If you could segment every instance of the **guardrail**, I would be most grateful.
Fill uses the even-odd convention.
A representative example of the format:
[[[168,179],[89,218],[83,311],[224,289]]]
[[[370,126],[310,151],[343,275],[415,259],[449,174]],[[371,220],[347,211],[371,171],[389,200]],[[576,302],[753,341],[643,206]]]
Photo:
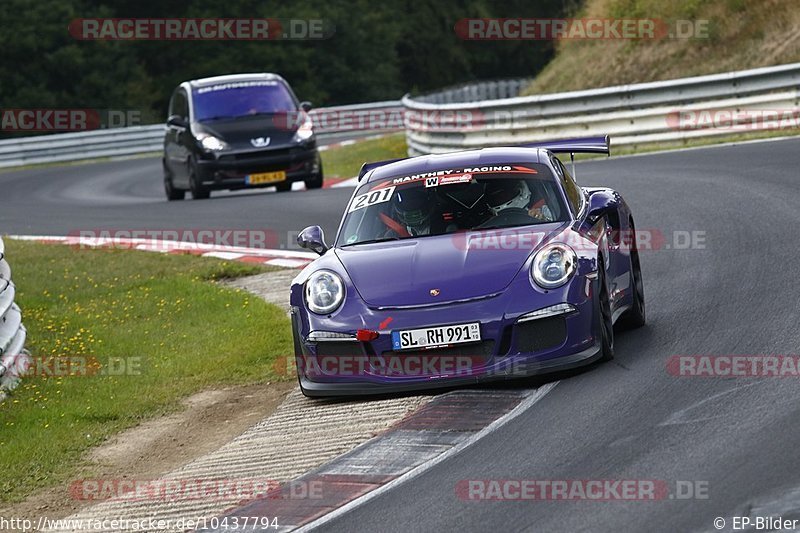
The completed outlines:
[[[696,77],[562,93],[450,103],[433,103],[442,100],[434,95],[413,98],[408,95],[401,99],[406,111],[406,138],[410,155],[437,153],[488,146],[496,146],[580,136],[611,134],[613,145],[631,145],[680,140],[781,127],[779,122],[793,116],[796,129],[800,113],[800,63]],[[486,91],[484,82],[481,91]]]
[[[511,98],[518,96],[520,92],[530,84],[533,80],[529,78],[522,78],[518,79],[496,80],[467,84],[463,84],[447,88],[437,92],[415,98],[415,101],[433,104],[445,104]]]
[[[21,310],[14,301],[15,295],[15,287],[11,279],[11,270],[6,260],[3,240],[0,237],[0,402],[4,400],[8,392],[17,386],[21,370],[27,369],[28,354],[23,350],[27,334],[21,320]]]
[[[130,156],[162,151],[165,125],[153,125],[118,128],[0,140],[0,169],[32,164],[67,162],[108,157]],[[402,120],[381,126],[381,122],[364,118],[378,114],[403,116],[400,100],[315,109],[310,112],[311,117],[317,127],[317,133],[323,137],[353,130],[378,132],[402,130]],[[366,128],[357,125],[366,124]]]
[[[350,105],[326,107],[312,110],[309,114],[314,124],[316,133],[323,136],[333,134],[355,131],[367,131],[376,133],[403,130],[403,106],[399,100]]]

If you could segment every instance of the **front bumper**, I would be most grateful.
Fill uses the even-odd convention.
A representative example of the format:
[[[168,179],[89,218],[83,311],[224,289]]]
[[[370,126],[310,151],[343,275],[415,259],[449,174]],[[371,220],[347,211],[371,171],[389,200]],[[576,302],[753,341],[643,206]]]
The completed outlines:
[[[532,290],[527,280],[517,288],[514,284],[501,294],[474,301],[431,307],[396,309],[370,309],[361,300],[347,302],[331,318],[313,315],[300,306],[293,307],[293,323],[302,353],[297,355],[298,376],[305,393],[311,396],[377,394],[466,385],[506,380],[566,370],[588,364],[601,357],[600,333],[597,321],[596,280],[578,276],[561,289],[541,291],[532,298]],[[392,351],[390,331],[469,322],[481,322],[481,342],[409,353]],[[330,331],[353,334],[358,329],[372,329],[390,317],[390,328],[378,331],[378,338],[368,342],[355,340],[321,341],[308,340],[310,331]],[[535,310],[551,307],[568,301],[574,308],[571,312],[520,322],[520,318]]]
[[[348,381],[328,382],[313,381],[303,374],[299,374],[299,380],[305,394],[312,397],[373,395],[386,394],[451,387],[475,385],[483,383],[510,380],[567,370],[587,365],[601,358],[601,351],[600,346],[593,346],[585,350],[571,355],[559,357],[548,363],[544,362],[537,364],[526,361],[518,368],[527,368],[528,372],[499,373],[495,374],[488,372],[482,375],[468,376],[448,376],[430,377],[426,380],[390,381],[381,382],[361,380],[357,381]]]
[[[318,175],[321,171],[321,161],[315,142],[302,145],[258,151],[230,151],[209,155],[202,159],[197,159],[197,172],[203,186],[212,189],[234,189],[268,187],[277,185],[274,183],[251,185],[246,183],[246,176],[257,173],[280,171],[286,171],[286,182],[302,181]]]

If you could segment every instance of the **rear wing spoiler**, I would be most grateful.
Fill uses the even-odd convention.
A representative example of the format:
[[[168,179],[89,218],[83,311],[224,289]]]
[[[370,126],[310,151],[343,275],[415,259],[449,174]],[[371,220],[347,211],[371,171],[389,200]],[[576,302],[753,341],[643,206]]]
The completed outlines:
[[[518,144],[514,146],[525,148],[539,148],[548,150],[554,153],[570,153],[571,155],[577,153],[598,153],[610,155],[610,139],[608,135],[601,136],[586,137]],[[360,169],[358,176],[358,182],[370,171],[376,168],[406,159],[408,158],[399,158],[382,161],[374,162],[365,162]]]
[[[397,158],[395,159],[386,160],[374,162],[367,162],[363,163],[358,175],[358,182],[370,171],[376,168],[406,159],[408,158]]]
[[[527,143],[519,145],[521,147],[546,149],[554,153],[600,153],[610,155],[610,139],[608,135],[587,137]]]
[[[608,135],[587,137],[530,143],[519,145],[528,148],[536,148],[545,149],[555,153],[569,153],[572,165],[572,177],[576,178],[576,170],[574,157],[575,153],[597,153],[610,155],[610,139]]]

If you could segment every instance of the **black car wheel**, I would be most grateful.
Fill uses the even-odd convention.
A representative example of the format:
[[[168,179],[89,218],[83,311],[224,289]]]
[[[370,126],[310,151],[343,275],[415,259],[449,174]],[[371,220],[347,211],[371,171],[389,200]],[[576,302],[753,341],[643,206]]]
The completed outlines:
[[[192,160],[189,165],[190,171],[189,177],[190,191],[193,199],[197,200],[202,199],[208,199],[210,196],[210,190],[202,185],[195,161]]]
[[[631,284],[633,292],[632,297],[633,301],[631,309],[626,312],[623,316],[621,322],[626,328],[633,329],[641,327],[646,324],[646,313],[643,284],[640,262],[638,251],[635,238],[635,229],[631,220],[631,228],[633,236],[630,255],[631,263]]]
[[[324,178],[321,166],[318,173],[314,175],[311,179],[305,180],[306,189],[318,189],[322,187]]]
[[[610,361],[614,356],[614,339],[613,320],[611,311],[610,300],[605,278],[605,268],[601,259],[598,268],[598,291],[600,331],[601,335],[601,356],[600,361]]]
[[[185,197],[185,190],[175,188],[173,182],[172,175],[168,168],[167,168],[166,164],[163,164],[163,177],[165,193],[168,200],[169,201],[183,200]]]

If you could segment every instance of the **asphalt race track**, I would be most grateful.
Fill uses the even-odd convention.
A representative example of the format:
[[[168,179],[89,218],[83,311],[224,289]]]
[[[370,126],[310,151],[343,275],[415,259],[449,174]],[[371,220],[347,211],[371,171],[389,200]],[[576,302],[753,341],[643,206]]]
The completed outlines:
[[[667,372],[667,360],[674,355],[759,355],[800,353],[798,258],[800,215],[800,139],[592,161],[578,164],[577,179],[582,185],[608,185],[621,191],[634,211],[638,231],[650,230],[664,237],[659,249],[641,252],[649,325],[643,329],[617,334],[615,361],[568,377],[527,411],[457,455],[328,522],[322,529],[333,531],[517,531],[714,531],[714,517],[724,517],[730,530],[732,516],[744,514],[800,518],[800,387],[793,378],[735,378],[677,377]],[[9,234],[63,234],[86,228],[270,228],[282,235],[318,222],[331,239],[350,189],[285,192],[220,193],[205,201],[165,202],[158,159],[138,159],[77,166],[43,168],[0,173],[0,229]],[[459,481],[476,479],[625,480],[664,480],[673,492],[678,481],[694,481],[708,488],[708,499],[665,498],[657,501],[462,501],[455,492]],[[706,238],[685,249],[686,233]]]
[[[275,239],[284,247],[297,248],[293,234],[289,235],[287,231],[297,230],[297,214],[301,209],[295,203],[297,191],[276,194],[274,188],[212,192],[211,202],[192,202],[187,191],[186,201],[168,203],[164,197],[160,157],[145,157],[126,160],[74,165],[0,171],[0,231],[5,234],[64,235],[82,230],[177,229],[242,229],[275,231]],[[324,189],[304,198],[302,209],[321,214],[323,218],[313,223],[321,225],[332,238],[337,228],[343,204],[350,197],[351,189]],[[322,146],[369,136],[372,131],[325,134],[319,138]]]

